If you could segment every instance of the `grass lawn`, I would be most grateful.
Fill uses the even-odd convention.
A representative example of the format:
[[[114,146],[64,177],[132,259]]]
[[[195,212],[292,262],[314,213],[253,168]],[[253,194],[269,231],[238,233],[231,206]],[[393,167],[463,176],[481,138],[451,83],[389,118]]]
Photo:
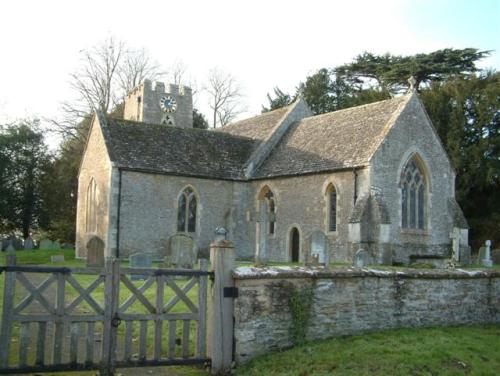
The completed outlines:
[[[500,326],[474,326],[421,329],[401,329],[313,342],[285,351],[260,357],[237,369],[237,376],[285,375],[289,376],[364,375],[485,375],[500,375]]]

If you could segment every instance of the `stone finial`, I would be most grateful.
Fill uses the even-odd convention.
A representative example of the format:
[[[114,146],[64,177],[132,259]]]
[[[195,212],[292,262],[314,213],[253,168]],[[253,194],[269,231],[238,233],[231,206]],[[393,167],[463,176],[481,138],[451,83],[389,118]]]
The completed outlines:
[[[415,86],[417,82],[414,76],[410,76],[408,80],[409,86],[410,84],[409,91],[411,92],[416,91],[416,86]]]

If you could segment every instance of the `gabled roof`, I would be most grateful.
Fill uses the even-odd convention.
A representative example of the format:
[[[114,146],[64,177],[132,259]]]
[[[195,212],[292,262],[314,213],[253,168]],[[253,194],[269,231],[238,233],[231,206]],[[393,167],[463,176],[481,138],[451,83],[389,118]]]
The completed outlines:
[[[321,115],[303,118],[309,110],[292,114],[298,102],[286,107],[234,123],[217,130],[184,129],[170,126],[107,118],[98,113],[98,117],[111,161],[120,168],[160,173],[231,180],[247,180],[306,174],[366,166],[412,95],[408,94],[400,97]],[[245,176],[245,170],[252,156],[265,146],[272,145],[262,156],[263,163],[259,163],[249,176]],[[277,139],[270,145],[269,141],[271,137]],[[286,120],[290,125],[280,127]]]
[[[125,120],[120,120],[107,117],[98,116],[111,160],[117,167],[135,170],[180,175],[222,179],[237,180],[242,179],[243,168],[255,145],[256,141],[251,139],[218,132],[198,129],[185,129],[165,125],[151,124]]]
[[[358,167],[367,165],[393,123],[412,95],[408,94],[400,97],[311,117],[305,118],[293,125],[257,172],[254,178],[264,178],[282,176],[297,175],[348,168]]]
[[[219,133],[224,133],[235,136],[250,138],[256,141],[255,148],[266,139],[286,113],[292,105],[271,111],[246,119],[232,123],[220,128],[214,130]]]

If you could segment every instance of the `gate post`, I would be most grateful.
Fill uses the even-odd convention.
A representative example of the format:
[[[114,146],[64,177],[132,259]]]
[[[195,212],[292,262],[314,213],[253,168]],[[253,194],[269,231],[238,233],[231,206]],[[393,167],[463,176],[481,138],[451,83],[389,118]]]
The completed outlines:
[[[234,281],[231,273],[235,266],[235,254],[233,245],[230,241],[223,239],[218,239],[213,242],[210,247],[210,254],[211,268],[214,273],[214,278],[209,293],[209,298],[207,326],[207,345],[208,355],[211,360],[211,370],[212,374],[218,374],[230,371],[233,358],[233,321],[234,311],[233,296],[230,294],[224,294],[224,291],[231,291],[234,286]]]
[[[3,302],[0,331],[0,368],[7,368],[9,359],[9,349],[11,341],[12,327],[12,314],[14,306],[16,271],[5,271],[5,282],[3,294]],[[14,266],[16,263],[16,253],[8,251],[6,258],[6,266]]]
[[[104,270],[105,276],[105,310],[103,326],[103,336],[102,361],[101,368],[99,371],[101,376],[111,376],[115,374],[116,347],[117,327],[119,324],[119,320],[116,315],[117,311],[119,295],[120,275],[120,262],[117,258],[105,258],[105,266]]]

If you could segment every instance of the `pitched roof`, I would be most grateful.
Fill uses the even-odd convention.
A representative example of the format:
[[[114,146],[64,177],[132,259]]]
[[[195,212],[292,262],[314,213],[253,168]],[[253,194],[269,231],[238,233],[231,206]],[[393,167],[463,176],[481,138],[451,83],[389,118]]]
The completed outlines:
[[[126,120],[121,120],[99,116],[100,121],[110,158],[118,167],[146,171],[212,178],[238,180],[242,179],[243,166],[250,155],[256,141],[249,138],[234,136],[230,134],[197,129],[185,129],[165,125],[149,124]]]
[[[216,130],[185,129],[165,125],[149,124],[126,120],[119,120],[98,115],[111,160],[119,167],[145,171],[190,176],[234,180],[246,180],[244,172],[252,153],[275,131],[291,106],[287,106],[283,108],[231,124]],[[370,104],[305,118],[292,124],[262,164],[249,179],[258,179],[331,171],[346,168],[360,167],[367,164],[412,95],[406,95],[400,97]]]
[[[271,133],[291,106],[287,106],[282,108],[264,113],[250,118],[235,122],[215,130],[216,132],[229,134],[235,136],[247,137],[257,141],[255,144],[255,148],[263,141],[267,138],[267,136]]]
[[[305,118],[293,125],[257,172],[254,178],[262,178],[305,174],[309,173],[356,167],[366,165],[384,138],[392,123],[412,95],[405,95],[400,97],[311,117]]]

